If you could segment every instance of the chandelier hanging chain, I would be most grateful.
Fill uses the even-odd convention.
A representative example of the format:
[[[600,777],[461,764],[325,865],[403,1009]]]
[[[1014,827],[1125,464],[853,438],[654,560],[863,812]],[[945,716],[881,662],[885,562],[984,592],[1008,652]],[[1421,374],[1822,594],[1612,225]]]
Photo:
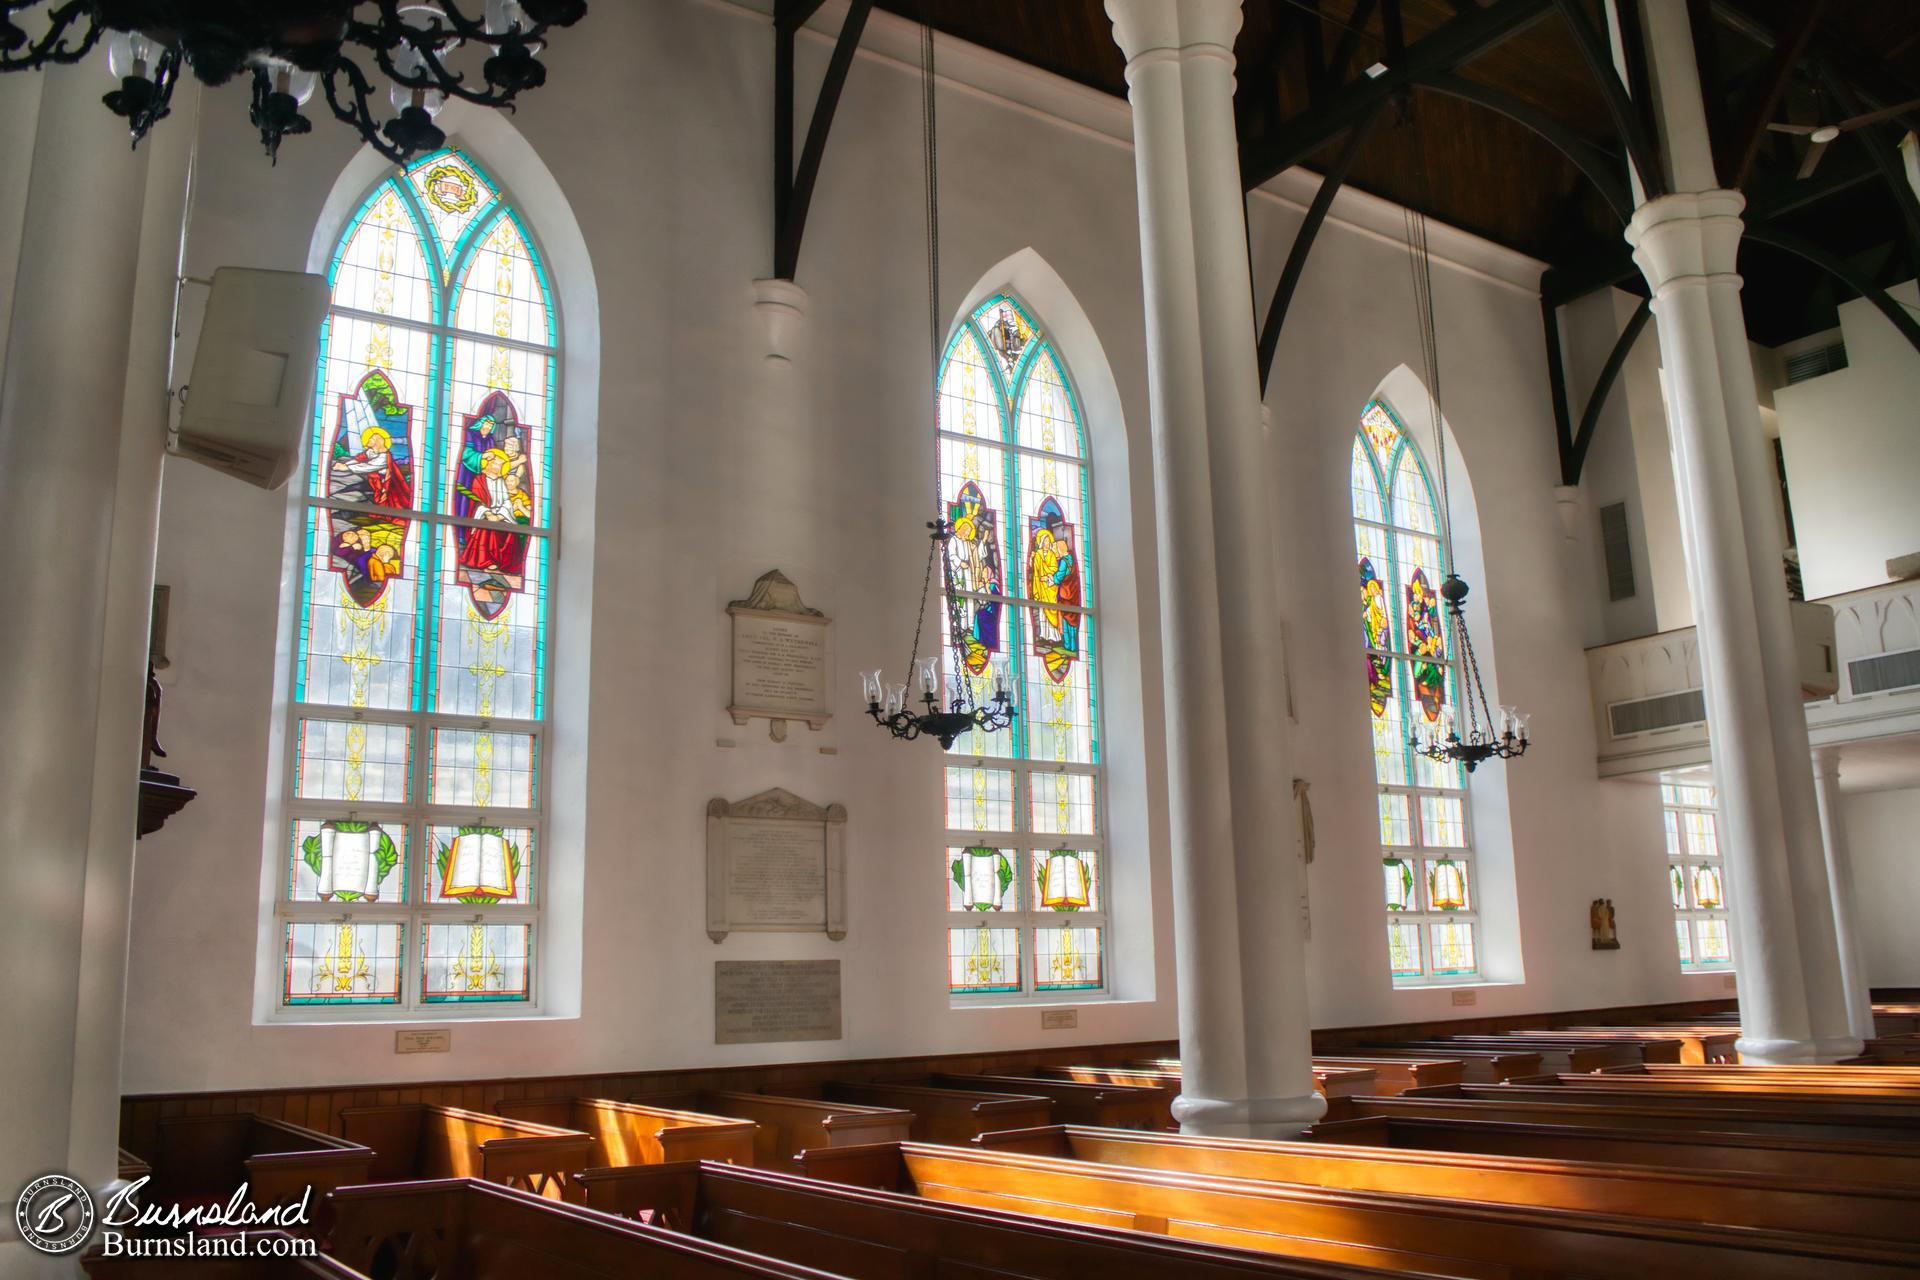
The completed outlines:
[[[897,738],[909,741],[924,735],[938,739],[943,748],[950,748],[963,733],[974,731],[993,733],[1009,728],[1015,713],[1003,673],[995,672],[993,695],[983,703],[976,700],[975,682],[969,680],[964,665],[964,602],[959,592],[950,556],[951,526],[943,514],[927,524],[931,541],[908,666],[909,681],[918,675],[923,712],[907,708],[907,684],[887,685],[880,670],[861,673],[868,714]],[[922,120],[927,253],[927,287],[932,380],[938,396],[943,330],[940,294],[934,35],[929,6],[923,2],[921,24]],[[941,568],[945,617],[952,659],[951,695],[944,711],[939,704],[939,658],[931,655],[923,665],[920,652],[936,560]]]
[[[1452,652],[1459,665],[1456,700],[1464,710],[1464,725],[1444,703],[1424,735],[1417,719],[1408,733],[1409,748],[1429,759],[1462,765],[1470,773],[1489,758],[1509,759],[1524,754],[1529,744],[1526,716],[1505,706],[1497,720],[1488,697],[1466,622],[1465,603],[1470,590],[1456,569],[1445,418],[1442,409],[1441,376],[1428,223],[1425,214],[1409,206],[1403,208],[1429,418],[1437,456],[1440,485],[1439,535],[1444,575],[1439,594],[1443,604],[1444,652]],[[1424,137],[1416,131],[1413,147],[1417,174],[1427,204],[1431,204],[1431,176],[1425,163]]]
[[[586,12],[586,0],[486,0],[480,16],[469,16],[463,0],[287,0],[271,5],[218,0],[0,0],[0,72],[79,62],[103,42],[118,88],[102,97],[109,110],[126,120],[135,146],[169,112],[171,95],[183,64],[205,85],[220,86],[245,73],[253,80],[249,115],[269,156],[276,159],[281,139],[313,128],[298,109],[320,89],[333,116],[355,129],[380,155],[399,165],[446,142],[432,117],[449,96],[489,108],[512,110],[518,93],[544,84],[547,71],[536,56],[550,28],[574,25]],[[373,105],[380,89],[354,55],[368,57],[387,82],[395,116],[381,124]],[[468,45],[485,53],[478,83],[452,66],[448,55]],[[38,9],[46,32],[33,40],[16,20]]]

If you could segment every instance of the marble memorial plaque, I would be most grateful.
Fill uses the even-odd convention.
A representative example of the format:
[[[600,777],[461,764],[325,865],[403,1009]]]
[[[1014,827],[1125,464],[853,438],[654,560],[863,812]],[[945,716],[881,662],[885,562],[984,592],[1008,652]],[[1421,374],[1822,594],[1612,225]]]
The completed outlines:
[[[769,734],[776,741],[785,741],[787,720],[801,720],[817,731],[830,720],[828,689],[832,621],[804,604],[794,584],[776,569],[758,578],[748,598],[731,602],[727,610],[732,622],[732,692],[728,711],[735,724],[744,725],[756,717],[770,719]]]
[[[717,944],[733,931],[825,932],[836,942],[845,936],[844,869],[845,808],[837,804],[821,807],[778,787],[735,804],[717,797],[708,805],[708,933]]]
[[[842,1039],[841,965],[838,959],[803,961],[716,961],[715,966],[715,1043],[724,1045]]]

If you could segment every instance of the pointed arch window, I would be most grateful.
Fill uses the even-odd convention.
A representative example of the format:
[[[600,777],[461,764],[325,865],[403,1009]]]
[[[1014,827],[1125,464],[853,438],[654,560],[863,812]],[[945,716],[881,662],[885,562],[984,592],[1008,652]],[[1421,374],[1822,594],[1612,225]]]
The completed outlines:
[[[531,1010],[537,992],[548,716],[559,334],[551,291],[532,229],[474,157],[446,148],[379,182],[353,214],[327,268],[332,300],[322,339],[317,401],[300,506],[284,830],[275,908],[282,1016],[336,1016],[355,1006],[385,1015]]]
[[[938,483],[961,595],[962,653],[943,652],[944,680],[965,679],[983,702],[1003,672],[1019,711],[1010,729],[969,732],[954,744],[945,765],[945,845],[939,865],[946,896],[949,987],[952,996],[1004,998],[1106,989],[1108,927],[1091,507],[1087,437],[1069,374],[1043,328],[1017,299],[1000,293],[974,310],[950,342],[941,367],[937,401]]]
[[[1364,410],[1351,450],[1351,491],[1368,713],[1374,751],[1390,969],[1395,986],[1477,980],[1480,968],[1470,797],[1459,765],[1436,762],[1407,750],[1410,728],[1437,722],[1456,694],[1457,674],[1442,618],[1438,587],[1447,575],[1439,505],[1419,451],[1386,403],[1374,400]]]

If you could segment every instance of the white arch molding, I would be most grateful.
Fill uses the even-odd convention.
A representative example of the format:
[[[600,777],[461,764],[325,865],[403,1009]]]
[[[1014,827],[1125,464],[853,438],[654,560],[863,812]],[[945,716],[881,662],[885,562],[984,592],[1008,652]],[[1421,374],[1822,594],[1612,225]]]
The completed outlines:
[[[449,145],[468,151],[486,168],[537,239],[554,293],[561,347],[555,470],[555,549],[549,593],[554,646],[546,771],[547,821],[543,860],[544,898],[536,969],[541,1017],[578,1018],[581,1002],[595,509],[602,337],[597,286],[584,235],[569,203],[549,168],[503,113],[453,101],[438,115]],[[281,958],[272,905],[284,858],[285,795],[281,793],[295,624],[287,593],[297,589],[302,503],[289,484],[275,661],[269,778],[276,780],[266,808],[254,1022],[274,1024]],[[305,269],[323,276],[336,244],[368,191],[395,171],[388,161],[363,146],[343,168],[316,214]],[[420,1020],[446,1021],[439,1011]]]

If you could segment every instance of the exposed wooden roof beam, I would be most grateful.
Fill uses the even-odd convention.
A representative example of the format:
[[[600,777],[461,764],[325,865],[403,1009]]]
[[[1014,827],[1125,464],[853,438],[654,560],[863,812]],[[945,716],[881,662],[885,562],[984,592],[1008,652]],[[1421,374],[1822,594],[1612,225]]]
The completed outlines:
[[[1329,94],[1326,100],[1281,124],[1266,137],[1246,141],[1241,151],[1242,182],[1250,190],[1316,153],[1384,102],[1432,76],[1449,73],[1536,23],[1554,9],[1554,0],[1497,0],[1489,6],[1450,19],[1424,38],[1408,46],[1399,66],[1389,66],[1380,77],[1356,80]]]

